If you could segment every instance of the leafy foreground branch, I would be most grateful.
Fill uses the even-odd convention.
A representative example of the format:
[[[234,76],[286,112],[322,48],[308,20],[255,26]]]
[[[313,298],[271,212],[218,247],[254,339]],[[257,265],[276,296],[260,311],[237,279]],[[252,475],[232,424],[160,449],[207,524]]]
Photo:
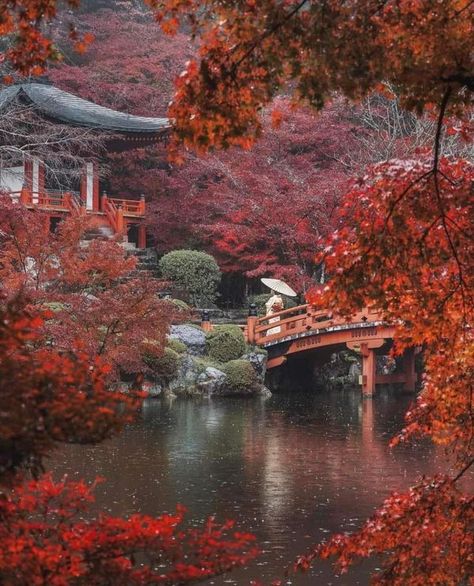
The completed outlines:
[[[397,341],[394,351],[398,353],[411,346],[423,347],[425,373],[421,392],[406,416],[406,426],[392,441],[392,446],[424,435],[444,447],[452,465],[452,473],[424,479],[405,493],[392,495],[361,530],[352,535],[336,535],[328,543],[315,547],[311,553],[298,559],[292,570],[307,570],[315,559],[335,556],[339,570],[344,572],[357,559],[383,553],[383,570],[374,576],[375,584],[413,586],[429,584],[457,585],[467,583],[474,573],[474,546],[472,528],[474,517],[473,497],[462,493],[462,485],[458,486],[473,464],[473,429],[474,344],[472,325],[474,317],[473,288],[473,166],[468,161],[441,159],[434,171],[430,158],[425,160],[392,162],[379,165],[363,180],[356,182],[347,196],[341,214],[341,229],[334,234],[324,254],[327,269],[334,277],[324,292],[314,291],[308,296],[311,302],[350,313],[360,305],[373,305],[381,309],[386,320],[397,325]]]
[[[433,479],[424,479],[406,493],[393,493],[360,531],[353,535],[336,535],[326,544],[320,546],[308,555],[300,557],[295,564],[294,570],[307,570],[315,558],[325,558],[336,556],[338,569],[344,573],[356,559],[391,552],[381,572],[373,577],[373,584],[397,586],[436,584],[467,584],[474,571],[474,536],[471,529],[474,519],[473,498],[465,496],[455,487],[451,478],[439,476]]]
[[[86,521],[82,518],[94,501],[91,489],[82,482],[54,482],[48,474],[40,480],[28,482],[0,500],[0,538],[2,545],[0,553],[0,579],[2,584],[21,584],[54,586],[79,585],[127,585],[158,584],[165,585],[190,583],[221,574],[252,559],[257,553],[252,535],[232,532],[232,521],[219,526],[210,518],[201,528],[183,529],[184,510],[179,507],[175,513],[155,518],[139,515],[124,519],[102,515],[96,520]]]

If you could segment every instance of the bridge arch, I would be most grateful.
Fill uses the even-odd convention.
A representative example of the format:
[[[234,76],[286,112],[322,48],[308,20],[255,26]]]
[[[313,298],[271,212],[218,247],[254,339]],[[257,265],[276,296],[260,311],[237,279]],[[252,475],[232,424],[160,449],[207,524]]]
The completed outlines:
[[[284,364],[289,356],[331,347],[345,347],[360,352],[362,356],[362,373],[360,380],[364,396],[373,396],[377,384],[402,383],[407,391],[414,392],[416,383],[415,360],[415,349],[408,349],[403,356],[403,372],[398,374],[376,375],[376,353],[394,339],[395,327],[384,322],[379,312],[366,308],[347,319],[332,315],[328,310],[317,310],[307,304],[277,312],[269,316],[260,317],[249,315],[245,332],[248,342],[266,349],[269,353],[268,368],[272,369]]]

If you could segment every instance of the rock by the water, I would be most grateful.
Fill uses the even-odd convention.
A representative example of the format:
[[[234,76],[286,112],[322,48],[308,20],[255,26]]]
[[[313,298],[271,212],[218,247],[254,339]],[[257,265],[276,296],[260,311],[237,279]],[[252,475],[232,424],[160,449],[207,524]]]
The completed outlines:
[[[186,345],[188,354],[199,356],[204,355],[206,350],[206,339],[205,332],[193,326],[185,324],[171,326],[169,337],[172,339],[177,339]]]
[[[178,395],[182,393],[189,394],[194,394],[195,390],[196,382],[201,370],[195,360],[193,354],[189,353],[182,356],[180,362],[176,376],[168,383],[168,389]]]
[[[272,392],[264,385],[262,385],[258,395],[264,398],[269,398],[272,396]]]
[[[267,356],[266,352],[260,352],[250,352],[242,356],[242,360],[245,360],[251,363],[259,379],[263,382],[266,372],[267,360]]]
[[[215,394],[219,393],[222,388],[225,384],[226,377],[225,373],[215,368],[211,367],[207,367],[204,372],[198,375],[196,385],[200,391],[202,391],[209,395]]]
[[[165,380],[150,381],[149,396],[164,396],[171,394],[178,396],[261,396],[271,396],[270,392],[264,385],[264,379],[266,371],[267,353],[260,350],[252,350],[237,360],[227,362],[222,364],[222,370],[219,362],[213,361],[211,357],[206,355],[206,337],[205,332],[188,324],[172,325],[169,336],[170,339],[178,340],[186,346],[186,352],[179,352],[176,372]],[[234,363],[239,363],[243,374],[240,376]]]
[[[161,395],[163,391],[162,386],[159,384],[154,383],[154,384],[149,385],[146,389],[147,393],[148,393],[149,397],[157,397]]]

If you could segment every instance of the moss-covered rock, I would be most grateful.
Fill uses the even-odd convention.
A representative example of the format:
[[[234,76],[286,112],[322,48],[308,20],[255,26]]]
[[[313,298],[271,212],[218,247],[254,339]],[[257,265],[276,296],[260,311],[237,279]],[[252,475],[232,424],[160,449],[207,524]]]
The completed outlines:
[[[178,354],[182,354],[187,351],[186,350],[187,348],[185,344],[181,341],[175,338],[168,338],[167,343],[167,347],[173,350]]]
[[[191,324],[186,323],[186,324],[173,325],[170,329],[169,339],[176,339],[185,344],[188,353],[198,356],[205,354],[206,348],[206,336],[204,331],[200,328]]]
[[[150,369],[156,377],[164,381],[168,381],[175,377],[178,371],[180,359],[179,354],[174,350],[169,347],[165,347],[164,352],[160,357],[156,356],[150,353],[145,354],[143,359],[145,363]]]
[[[240,358],[246,352],[246,345],[244,336],[240,327],[236,325],[227,325],[223,326],[218,326],[206,335],[206,353],[212,360],[223,363]]]
[[[176,307],[179,311],[186,312],[190,311],[190,307],[184,300],[174,298],[170,300]]]
[[[218,361],[214,360],[208,356],[203,356],[201,357],[196,357],[194,360],[196,367],[199,372],[203,372],[209,367],[220,369],[222,368],[222,363]]]
[[[225,394],[252,394],[256,392],[260,386],[258,380],[257,375],[252,365],[247,360],[231,360],[222,366],[222,371],[226,374],[225,387]]]

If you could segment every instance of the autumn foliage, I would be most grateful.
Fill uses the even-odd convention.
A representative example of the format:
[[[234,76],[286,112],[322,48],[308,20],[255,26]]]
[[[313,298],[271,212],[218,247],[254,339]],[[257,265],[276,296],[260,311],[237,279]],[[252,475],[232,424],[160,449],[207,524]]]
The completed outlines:
[[[21,468],[37,473],[42,469],[42,460],[59,442],[74,443],[94,443],[109,437],[131,419],[139,403],[140,395],[132,392],[127,394],[111,390],[106,383],[110,368],[98,358],[91,363],[90,356],[81,350],[79,339],[76,347],[67,352],[60,352],[45,341],[42,331],[49,314],[26,308],[27,300],[17,297],[15,301],[7,304],[4,297],[0,329],[1,374],[0,383],[0,400],[2,419],[0,434],[0,481],[10,478]]]
[[[341,210],[341,228],[332,236],[323,256],[328,272],[335,277],[323,288],[308,294],[309,301],[349,313],[364,304],[374,305],[381,310],[385,320],[397,325],[395,352],[399,353],[409,346],[423,347],[425,372],[422,391],[406,416],[406,426],[392,441],[392,445],[425,435],[449,450],[454,472],[443,477],[424,479],[406,493],[392,495],[360,531],[352,535],[337,536],[297,562],[296,569],[304,569],[316,557],[337,556],[338,568],[344,572],[355,559],[379,553],[388,554],[382,570],[374,581],[381,584],[458,584],[472,574],[474,564],[471,526],[474,510],[472,496],[464,495],[457,484],[472,465],[472,396],[474,380],[474,360],[472,280],[473,270],[472,219],[474,215],[472,192],[474,169],[469,162],[441,160],[435,168],[430,158],[416,161],[392,162],[375,167],[371,175],[356,183],[348,194]]]
[[[463,493],[463,482],[474,462],[472,446],[474,365],[472,276],[474,272],[472,188],[474,176],[471,162],[462,159],[454,152],[443,159],[440,146],[445,132],[458,133],[460,140],[472,140],[469,130],[474,86],[472,40],[474,31],[473,4],[470,0],[356,0],[352,2],[293,0],[226,1],[216,0],[147,0],[164,31],[173,35],[184,24],[200,41],[198,57],[192,59],[179,79],[169,113],[175,124],[174,142],[206,153],[216,147],[251,146],[263,129],[262,109],[284,90],[297,102],[321,108],[336,92],[356,101],[375,91],[384,91],[387,82],[398,90],[402,106],[413,112],[434,114],[433,152],[412,150],[410,160],[385,161],[354,182],[345,200],[335,237],[317,244],[327,251],[317,259],[325,264],[331,280],[322,294],[309,295],[309,301],[325,303],[343,315],[367,305],[375,306],[397,329],[396,353],[411,345],[424,349],[425,375],[419,396],[407,415],[406,427],[392,443],[423,435],[445,446],[452,467],[446,475],[423,480],[403,494],[393,494],[362,528],[352,535],[336,536],[298,560],[295,568],[304,570],[319,557],[335,556],[342,571],[359,558],[377,554],[383,557],[383,569],[374,577],[381,585],[464,584],[474,575],[472,552],[472,497]],[[25,2],[10,0],[3,32],[12,30],[11,12]],[[240,216],[233,214],[233,222],[247,221],[245,205]],[[35,37],[26,26],[26,34],[33,49]],[[236,244],[231,233],[225,244],[227,249]],[[54,1],[43,15],[54,16]]]
[[[440,477],[425,479],[405,493],[393,493],[362,529],[354,535],[339,535],[332,537],[329,542],[319,547],[312,553],[297,560],[294,567],[296,571],[305,571],[317,556],[323,559],[337,555],[337,567],[340,572],[346,572],[351,564],[362,557],[393,552],[384,565],[383,569],[373,576],[373,583],[382,586],[423,586],[427,584],[453,585],[466,583],[472,576],[474,561],[473,557],[474,539],[471,529],[474,518],[473,500],[456,488],[450,477]]]
[[[43,332],[58,350],[70,351],[78,345],[93,361],[98,355],[111,367],[110,377],[117,379],[119,372],[140,373],[147,370],[142,358],[145,351],[159,355],[163,350],[167,328],[174,315],[171,304],[158,299],[159,283],[145,274],[135,274],[136,258],[126,255],[118,242],[96,239],[84,242],[83,238],[92,227],[86,216],[72,217],[62,222],[55,233],[51,233],[48,214],[29,211],[11,201],[7,195],[0,200],[1,226],[0,273],[4,293],[13,299],[20,293],[27,296],[29,305],[41,310],[50,309],[50,318],[44,321]]]
[[[400,89],[403,106],[420,111],[428,104],[439,102],[448,84],[473,88],[471,43],[473,32],[472,3],[467,0],[448,0],[442,3],[435,0],[398,1],[358,0],[354,2],[291,0],[284,2],[273,0],[222,3],[215,0],[166,0],[162,2],[149,0],[165,30],[176,30],[178,22],[186,22],[201,38],[200,60],[192,60],[177,82],[177,91],[170,109],[170,116],[175,119],[176,133],[179,140],[200,150],[237,144],[248,147],[261,132],[259,110],[284,88],[290,89],[297,100],[306,101],[320,109],[332,92],[339,92],[352,99],[360,98],[388,81]],[[469,93],[459,92],[452,99],[459,109],[470,102]]]
[[[232,532],[232,522],[219,526],[211,519],[198,528],[183,528],[184,510],[180,508],[173,514],[166,514],[156,518],[138,515],[123,519],[102,515],[97,520],[83,520],[94,500],[90,487],[82,482],[54,481],[47,475],[40,480],[28,482],[0,501],[0,537],[2,544],[0,555],[0,577],[3,584],[25,584],[51,586],[64,586],[72,584],[102,585],[184,584],[221,574],[253,558],[256,554],[253,535]]]

